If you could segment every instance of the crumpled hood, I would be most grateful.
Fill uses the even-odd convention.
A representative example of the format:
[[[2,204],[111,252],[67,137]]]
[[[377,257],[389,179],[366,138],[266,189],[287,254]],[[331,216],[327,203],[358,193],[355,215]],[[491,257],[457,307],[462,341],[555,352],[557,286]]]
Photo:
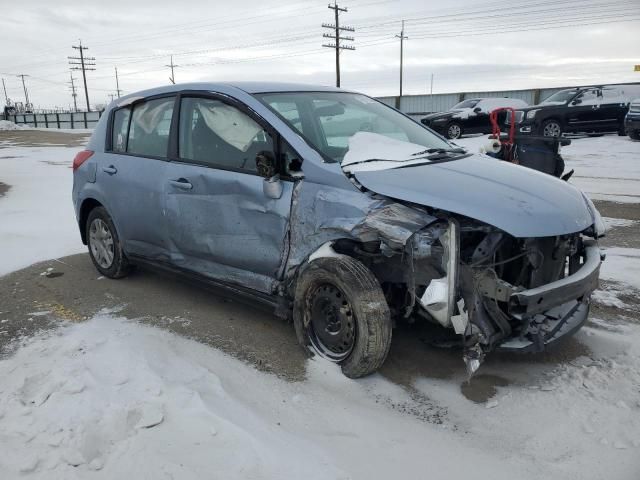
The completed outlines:
[[[516,237],[538,237],[553,236],[580,232],[594,223],[594,215],[589,208],[581,191],[572,185],[549,175],[524,167],[497,160],[482,154],[477,154],[470,157],[444,162],[375,171],[358,171],[353,174],[358,182],[371,191],[394,199],[406,201],[463,215],[494,226]]]

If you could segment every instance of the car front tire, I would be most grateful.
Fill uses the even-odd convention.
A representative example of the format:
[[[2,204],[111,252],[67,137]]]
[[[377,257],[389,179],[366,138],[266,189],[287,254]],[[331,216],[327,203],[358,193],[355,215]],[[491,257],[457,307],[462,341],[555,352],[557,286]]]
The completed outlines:
[[[377,370],[384,363],[390,347],[392,332],[392,327],[389,308],[379,283],[373,274],[360,261],[345,255],[335,257],[321,257],[307,264],[299,274],[296,285],[293,318],[297,337],[300,343],[309,353],[319,355],[340,365],[344,376],[354,378],[365,376]]]
[[[463,132],[462,126],[458,123],[456,122],[452,122],[447,126],[446,131],[446,137],[451,140],[459,139],[462,136]]]
[[[542,124],[541,131],[541,136],[552,137],[560,137],[562,134],[562,127],[559,121],[555,120],[547,120]]]
[[[94,265],[101,274],[109,278],[116,279],[126,276],[130,270],[130,265],[125,256],[116,230],[113,222],[110,216],[104,207],[96,207],[89,214],[86,224],[86,237],[89,254]]]
[[[640,130],[629,130],[628,135],[631,139],[636,140],[640,140]]]

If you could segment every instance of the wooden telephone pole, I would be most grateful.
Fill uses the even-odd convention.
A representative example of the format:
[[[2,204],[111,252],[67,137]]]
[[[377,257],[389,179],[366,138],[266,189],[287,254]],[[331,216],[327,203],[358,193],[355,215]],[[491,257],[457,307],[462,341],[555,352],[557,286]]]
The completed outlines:
[[[322,23],[322,27],[334,30],[334,35],[326,33],[322,37],[333,39],[335,43],[324,44],[321,46],[335,49],[336,77],[336,86],[340,88],[340,50],[355,50],[355,46],[341,44],[342,41],[354,41],[353,37],[340,35],[344,31],[353,32],[356,30],[352,27],[348,27],[340,26],[339,19],[339,12],[348,12],[348,8],[340,8],[336,1],[333,5],[329,4],[327,8],[334,10],[335,24]]]

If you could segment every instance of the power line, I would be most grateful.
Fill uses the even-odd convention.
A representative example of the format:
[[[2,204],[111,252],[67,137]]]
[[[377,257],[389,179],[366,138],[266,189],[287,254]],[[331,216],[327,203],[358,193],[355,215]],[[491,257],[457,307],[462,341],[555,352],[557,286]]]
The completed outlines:
[[[68,57],[70,66],[71,64],[72,66],[71,70],[81,70],[82,72],[87,110],[89,113],[91,110],[89,100],[87,84],[86,77],[86,71],[92,71],[96,68],[89,68],[95,65],[95,57],[85,57],[83,52],[89,48],[82,45],[80,40],[78,46],[72,46],[72,48],[79,51],[79,57]]]
[[[325,33],[323,35],[324,38],[334,39],[335,43],[324,44],[321,46],[335,49],[336,77],[336,87],[340,87],[340,50],[356,50],[352,45],[341,45],[341,40],[346,41],[353,41],[355,38],[348,36],[341,36],[341,32],[344,31],[354,32],[356,30],[352,27],[341,27],[339,23],[339,13],[342,12],[346,13],[349,9],[339,7],[336,1],[333,5],[329,4],[327,8],[334,10],[335,24],[322,23],[322,27],[334,30],[335,34],[333,35]]]

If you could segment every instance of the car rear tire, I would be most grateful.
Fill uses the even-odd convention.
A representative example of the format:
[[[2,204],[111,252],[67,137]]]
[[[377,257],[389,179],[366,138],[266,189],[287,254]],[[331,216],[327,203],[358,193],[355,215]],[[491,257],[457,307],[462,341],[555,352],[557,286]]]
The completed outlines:
[[[86,237],[89,254],[94,265],[101,274],[109,278],[116,279],[126,276],[130,271],[130,265],[125,256],[116,230],[112,220],[105,208],[101,207],[96,207],[89,213],[86,225]]]
[[[560,137],[562,134],[562,127],[559,121],[555,120],[547,120],[542,124],[541,131],[541,136],[552,137]]]
[[[351,378],[358,378],[374,372],[384,363],[390,347],[392,332],[392,327],[389,308],[377,279],[360,261],[348,256],[342,255],[338,257],[321,257],[307,264],[300,273],[296,284],[293,317],[297,338],[301,345],[311,354],[316,354],[340,365],[344,375]]]
[[[445,129],[445,134],[447,138],[453,140],[458,139],[462,136],[463,132],[462,126],[458,123],[456,122],[452,122],[447,125],[446,131]]]

